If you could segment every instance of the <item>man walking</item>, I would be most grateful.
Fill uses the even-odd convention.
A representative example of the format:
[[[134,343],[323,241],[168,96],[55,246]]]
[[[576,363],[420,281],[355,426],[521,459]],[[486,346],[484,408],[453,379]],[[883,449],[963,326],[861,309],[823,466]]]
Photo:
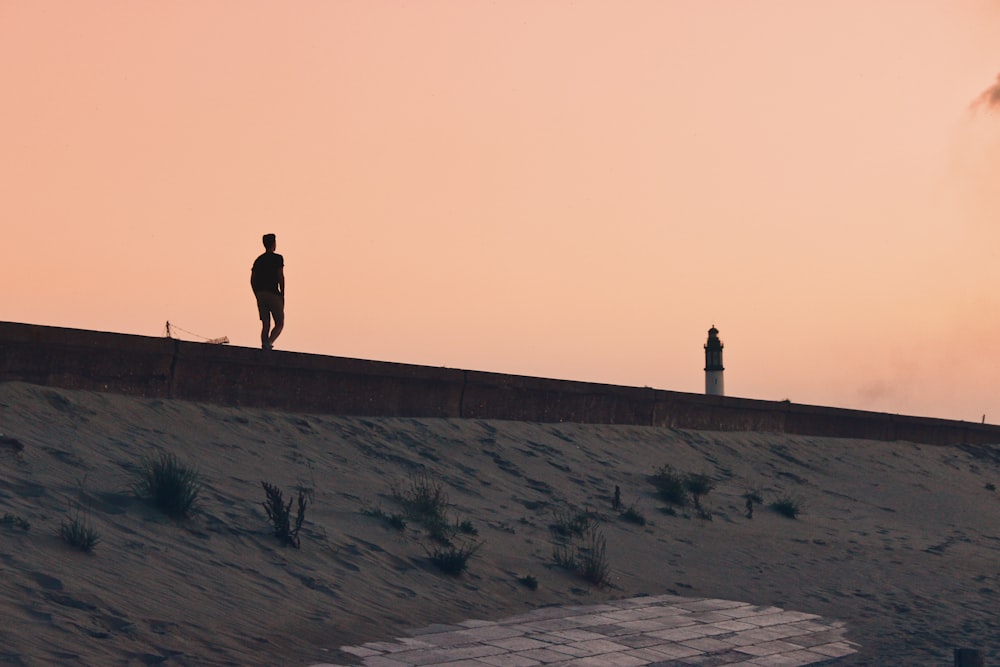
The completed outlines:
[[[265,252],[254,261],[251,274],[251,285],[257,301],[259,315],[262,323],[261,338],[262,349],[270,350],[283,329],[284,315],[285,282],[283,268],[284,264],[283,257],[275,252],[276,246],[276,234],[265,234],[262,238]],[[273,331],[270,326],[272,317],[274,321]]]

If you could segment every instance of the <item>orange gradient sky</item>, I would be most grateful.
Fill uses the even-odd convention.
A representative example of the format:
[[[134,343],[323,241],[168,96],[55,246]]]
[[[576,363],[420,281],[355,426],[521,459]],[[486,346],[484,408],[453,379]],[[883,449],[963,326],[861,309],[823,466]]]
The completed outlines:
[[[259,322],[247,279],[263,233],[275,232],[286,262],[288,323],[276,349],[695,392],[704,391],[703,350],[707,328],[717,324],[725,345],[727,395],[1000,423],[1000,190],[1000,97],[989,94],[1000,84],[1000,7],[995,0],[486,1],[0,1],[0,204],[7,280],[0,320],[160,336],[166,320],[205,337],[228,336],[234,345],[259,346]]]

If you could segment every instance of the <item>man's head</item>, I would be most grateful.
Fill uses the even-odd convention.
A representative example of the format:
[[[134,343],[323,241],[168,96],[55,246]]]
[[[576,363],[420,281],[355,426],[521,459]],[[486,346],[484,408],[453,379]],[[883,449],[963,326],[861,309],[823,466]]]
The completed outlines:
[[[276,246],[276,236],[272,233],[266,234],[262,237],[263,244],[266,250],[271,251],[275,250]]]

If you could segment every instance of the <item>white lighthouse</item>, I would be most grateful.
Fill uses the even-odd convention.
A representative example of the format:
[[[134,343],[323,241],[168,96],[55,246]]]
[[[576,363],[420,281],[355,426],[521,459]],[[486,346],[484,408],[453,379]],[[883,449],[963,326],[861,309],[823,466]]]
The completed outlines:
[[[722,357],[723,345],[718,336],[718,331],[714,325],[708,330],[708,340],[704,347],[705,351],[705,394],[724,396],[724,381],[723,374],[724,370]]]

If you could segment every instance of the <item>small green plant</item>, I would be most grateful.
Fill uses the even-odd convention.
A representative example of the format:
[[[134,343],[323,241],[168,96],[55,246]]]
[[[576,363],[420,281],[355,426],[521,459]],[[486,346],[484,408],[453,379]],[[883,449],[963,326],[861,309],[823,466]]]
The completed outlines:
[[[453,524],[450,524],[443,515],[441,518],[430,520],[425,520],[424,525],[428,531],[428,535],[431,539],[440,544],[447,546],[451,544],[453,538],[458,534],[473,536],[478,535],[478,531],[472,523],[468,520],[457,521]]]
[[[552,561],[555,565],[566,570],[577,571],[578,565],[576,558],[576,550],[573,545],[563,542],[556,542],[553,546]]]
[[[537,590],[538,586],[538,582],[537,578],[530,574],[528,575],[524,575],[518,578],[519,582],[530,590]]]
[[[640,526],[645,526],[647,522],[643,513],[637,508],[636,503],[634,503],[621,512],[620,517],[624,520],[630,523],[633,523]]]
[[[93,526],[77,512],[72,516],[65,519],[61,522],[59,533],[60,537],[67,543],[77,549],[86,553],[92,552],[95,546],[99,543],[100,539],[99,535]]]
[[[8,526],[22,530],[27,532],[30,528],[30,523],[23,518],[6,512],[0,520],[0,525]]]
[[[772,510],[788,518],[795,519],[801,511],[800,501],[792,496],[785,495],[773,502],[770,506]]]
[[[402,506],[409,517],[427,523],[444,520],[448,503],[448,496],[442,483],[432,481],[425,472],[417,476],[411,476],[405,486],[401,483],[394,484],[391,491],[394,499]]]
[[[714,483],[710,477],[706,474],[696,473],[690,473],[685,477],[684,482],[685,488],[691,495],[695,509],[699,511],[699,514],[704,514],[700,501],[701,497],[708,494],[714,487]]]
[[[745,517],[752,520],[755,506],[763,503],[763,497],[760,491],[756,488],[751,488],[746,491],[743,496],[745,499]]]
[[[589,544],[580,550],[578,561],[580,565],[580,574],[587,581],[598,586],[606,584],[609,579],[610,569],[606,555],[606,541],[602,533],[595,528],[591,532]]]
[[[987,490],[992,491],[996,491],[996,486],[992,483],[986,483],[984,488]]]
[[[606,540],[602,533],[597,526],[593,525],[586,532],[583,542],[576,540],[566,543],[555,543],[552,557],[553,563],[557,566],[574,572],[588,582],[598,586],[603,586],[609,582],[610,569],[606,554]]]
[[[659,468],[648,478],[650,483],[654,486],[660,499],[669,504],[684,507],[688,501],[688,492],[685,477],[667,463]]]
[[[387,514],[380,506],[378,507],[366,509],[361,512],[364,514],[382,520],[385,524],[397,530],[401,531],[405,529],[407,524],[406,518],[400,513]]]
[[[157,508],[169,516],[176,518],[187,518],[196,509],[197,501],[201,488],[200,475],[196,470],[181,464],[173,454],[164,453],[159,456],[145,459],[141,464],[137,480],[132,487],[137,496],[147,499]]]
[[[445,546],[450,546],[452,543],[452,538],[455,534],[457,528],[447,523],[444,517],[433,519],[425,519],[423,523],[431,540]]]
[[[297,549],[301,547],[298,535],[304,520],[307,503],[305,496],[302,491],[298,491],[297,502],[298,500],[297,514],[293,525],[291,518],[291,508],[293,500],[289,499],[286,505],[283,499],[281,489],[262,480],[261,484],[266,494],[266,499],[262,504],[272,524],[275,536],[286,546],[291,546]]]
[[[477,553],[482,546],[484,542],[468,542],[459,546],[451,545],[436,547],[430,550],[425,549],[431,562],[445,573],[455,576],[460,574],[466,569],[469,559]]]
[[[585,533],[593,524],[595,520],[594,513],[587,511],[576,511],[572,509],[558,509],[553,511],[553,521],[550,525],[550,531],[556,536],[562,538],[582,537]]]

